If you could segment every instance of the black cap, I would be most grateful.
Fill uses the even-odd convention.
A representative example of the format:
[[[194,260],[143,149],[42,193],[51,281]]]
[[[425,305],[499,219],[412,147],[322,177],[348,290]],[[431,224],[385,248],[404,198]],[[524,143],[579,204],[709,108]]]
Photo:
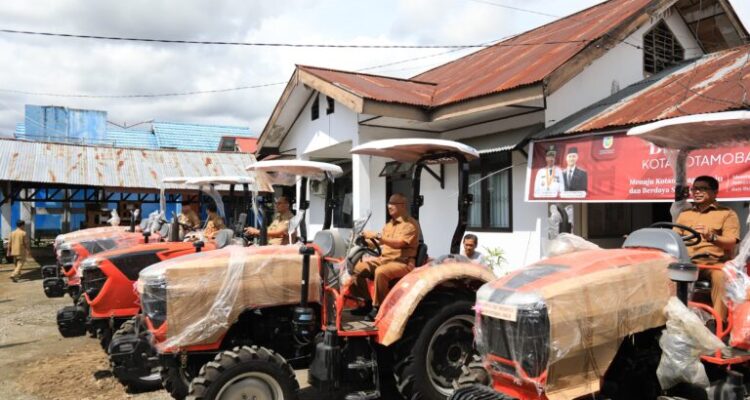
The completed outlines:
[[[567,152],[567,154],[578,154],[578,150],[577,147],[570,147]]]

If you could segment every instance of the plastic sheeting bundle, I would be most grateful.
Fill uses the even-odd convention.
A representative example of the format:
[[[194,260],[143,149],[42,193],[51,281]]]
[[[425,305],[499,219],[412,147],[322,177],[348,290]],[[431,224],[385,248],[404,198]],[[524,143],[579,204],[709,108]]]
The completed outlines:
[[[553,257],[575,252],[589,250],[597,250],[601,248],[595,244],[584,239],[576,235],[568,233],[561,233],[549,243],[548,257]]]
[[[750,349],[750,303],[748,303],[750,287],[750,278],[747,273],[747,263],[750,256],[750,236],[746,236],[740,244],[738,255],[733,259],[725,263],[723,270],[725,281],[725,297],[728,304],[733,304],[734,308],[730,344],[735,347],[746,349]],[[748,221],[750,226],[750,218]]]
[[[112,226],[119,226],[121,221],[120,217],[115,209],[113,209],[110,214],[111,218],[106,222],[108,223]]]
[[[99,236],[113,232],[123,232],[130,228],[122,226],[105,226],[103,227],[90,228],[63,234],[57,235],[54,243],[55,249],[65,242],[78,240],[83,238]]]
[[[682,382],[686,382],[703,387],[708,387],[710,383],[700,359],[701,355],[721,349],[726,346],[717,337],[706,328],[700,318],[675,297],[671,297],[663,311],[667,317],[667,323],[659,342],[662,352],[661,360],[657,369],[657,376],[662,389],[666,390]]]

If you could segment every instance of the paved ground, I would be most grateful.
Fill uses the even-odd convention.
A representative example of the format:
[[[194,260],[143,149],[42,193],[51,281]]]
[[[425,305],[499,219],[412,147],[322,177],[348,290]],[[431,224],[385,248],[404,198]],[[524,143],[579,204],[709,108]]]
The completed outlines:
[[[0,264],[0,383],[0,399],[29,400],[111,400],[124,399],[147,400],[167,400],[172,398],[164,391],[145,393],[128,393],[111,375],[106,354],[102,351],[97,340],[86,336],[75,338],[62,338],[57,330],[56,321],[56,310],[73,303],[69,297],[50,299],[43,294],[39,265],[53,263],[51,248],[43,249],[34,248],[34,259],[26,263],[21,280],[15,284],[9,278],[13,267],[8,264]],[[301,393],[301,400],[323,399],[324,395],[307,386]],[[298,380],[303,387],[307,385],[307,371],[297,371]],[[398,398],[396,394],[386,398]]]
[[[78,399],[122,399],[165,400],[170,398],[164,391],[130,395],[111,375],[107,359],[97,340],[86,337],[70,338],[61,338],[56,326],[56,310],[73,303],[70,298],[49,299],[43,293],[39,271],[39,263],[51,263],[51,249],[34,249],[35,260],[29,260],[24,269],[22,279],[16,284],[9,279],[13,266],[6,264],[0,265],[0,383],[0,399],[36,400],[41,399],[67,400]]]

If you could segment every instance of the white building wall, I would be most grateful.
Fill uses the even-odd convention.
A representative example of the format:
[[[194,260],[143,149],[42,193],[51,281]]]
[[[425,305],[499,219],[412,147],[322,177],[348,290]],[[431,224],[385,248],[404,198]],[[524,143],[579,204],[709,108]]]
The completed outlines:
[[[547,106],[545,124],[548,127],[570,115],[614,93],[613,88],[624,88],[645,78],[643,67],[643,35],[660,21],[655,19],[651,24],[642,27],[627,38],[625,43],[620,43],[599,58],[595,60],[579,74],[553,93],[547,97]],[[702,54],[699,44],[695,40],[680,16],[674,13],[664,19],[685,50],[685,59],[697,57]]]
[[[319,93],[319,118],[313,121],[311,117],[311,109],[315,96],[310,99],[280,146],[280,151],[300,159],[307,160],[314,159],[324,156],[328,158],[349,158],[350,144],[357,140],[357,114],[339,103],[334,104],[334,113],[326,115],[326,96]],[[309,197],[310,205],[306,218],[308,230],[308,238],[312,238],[323,227],[325,198],[311,193]],[[333,151],[325,150],[340,145]],[[297,198],[299,198],[299,184],[297,190]]]
[[[321,149],[332,147],[343,143],[355,141],[358,133],[357,126],[357,114],[336,101],[333,114],[326,114],[326,96],[319,93],[319,118],[311,121],[311,109],[315,96],[310,99],[294,124],[290,129],[284,141],[280,146],[280,152],[295,150],[290,154],[302,159],[310,159],[309,153],[322,152]],[[348,158],[348,152],[340,152],[339,157]]]
[[[513,152],[512,165],[520,165],[514,168],[512,174],[512,198],[513,204],[512,214],[513,232],[484,232],[466,231],[477,235],[479,242],[479,250],[486,254],[485,248],[494,248],[499,247],[504,251],[506,262],[505,266],[509,269],[517,269],[539,260],[542,255],[546,229],[547,219],[547,205],[543,203],[530,203],[525,201],[526,159],[520,152]]]

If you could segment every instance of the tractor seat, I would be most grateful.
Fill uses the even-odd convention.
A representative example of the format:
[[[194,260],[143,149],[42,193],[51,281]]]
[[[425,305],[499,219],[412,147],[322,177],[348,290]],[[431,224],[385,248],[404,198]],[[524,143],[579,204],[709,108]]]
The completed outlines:
[[[417,249],[416,258],[416,267],[419,267],[426,264],[428,257],[427,250],[428,252],[428,247],[425,243],[421,242],[418,245]]]
[[[216,244],[216,247],[220,249],[229,245],[232,244],[232,239],[234,235],[234,231],[231,229],[222,229],[215,234],[214,240]]]

